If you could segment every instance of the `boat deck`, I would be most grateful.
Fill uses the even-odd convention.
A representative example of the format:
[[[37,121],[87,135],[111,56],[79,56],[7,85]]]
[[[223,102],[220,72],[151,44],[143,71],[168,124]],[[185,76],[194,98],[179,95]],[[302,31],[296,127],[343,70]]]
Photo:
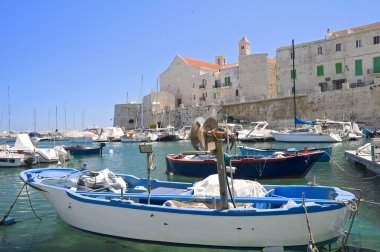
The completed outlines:
[[[380,162],[376,162],[372,161],[372,158],[370,154],[356,154],[356,151],[345,151],[345,155],[347,159],[356,163],[358,163],[366,167],[366,169],[367,169],[377,174],[380,174]]]

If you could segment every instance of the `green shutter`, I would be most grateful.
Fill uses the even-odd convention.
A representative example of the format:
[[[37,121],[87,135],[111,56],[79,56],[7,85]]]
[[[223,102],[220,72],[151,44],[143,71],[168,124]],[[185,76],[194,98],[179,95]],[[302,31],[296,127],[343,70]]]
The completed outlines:
[[[373,60],[373,70],[374,68],[373,72],[376,73],[380,73],[380,57],[374,57]]]
[[[317,68],[317,76],[323,76],[324,74],[324,70],[323,65],[318,65]]]
[[[359,60],[355,60],[355,75],[358,76],[363,74],[362,65],[362,61],[360,58]]]
[[[342,63],[336,63],[335,66],[336,70],[336,74],[339,74],[343,72],[342,69]]]
[[[295,79],[296,77],[296,69],[290,71],[291,79]]]

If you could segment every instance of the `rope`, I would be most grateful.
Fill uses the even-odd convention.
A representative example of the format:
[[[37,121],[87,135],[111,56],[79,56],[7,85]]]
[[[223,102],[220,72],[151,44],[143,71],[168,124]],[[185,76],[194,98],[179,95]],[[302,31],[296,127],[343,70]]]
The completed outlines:
[[[23,187],[22,187],[17,196],[15,200],[8,211],[4,216],[2,220],[0,220],[0,225],[5,224],[5,220],[9,215],[14,206],[18,199],[21,194],[21,193],[26,185],[26,183],[24,183]]]
[[[28,190],[27,184],[25,182],[26,188],[26,190],[28,198],[29,203],[31,208],[33,212],[37,219],[38,218],[40,220],[42,220],[36,213],[32,205],[30,196]]]
[[[302,205],[305,211],[306,220],[307,224],[307,226],[309,234],[309,243],[307,251],[313,252],[317,252],[319,251],[317,247],[313,238],[313,235],[311,230],[310,223],[308,216],[307,208],[305,202],[305,196],[303,192],[302,197]]]
[[[379,177],[379,174],[377,174],[374,176],[366,178],[356,177],[358,176],[353,175],[348,172],[343,168],[333,159],[331,155],[329,155],[326,151],[325,154],[327,154],[330,158],[333,163],[342,171],[348,175],[356,179],[361,180],[370,180],[375,179]]]
[[[372,201],[362,200],[364,199],[360,200],[362,202],[376,205],[380,205],[380,203],[378,202]]]

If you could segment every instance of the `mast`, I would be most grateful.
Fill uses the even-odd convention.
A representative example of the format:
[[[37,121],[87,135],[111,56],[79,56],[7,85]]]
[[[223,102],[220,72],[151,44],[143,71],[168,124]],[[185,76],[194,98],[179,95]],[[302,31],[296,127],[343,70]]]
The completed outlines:
[[[55,132],[58,132],[57,120],[57,116],[58,110],[57,111],[57,106],[56,104],[55,118],[55,129],[56,127]]]
[[[10,102],[10,86],[8,86],[8,134],[10,137],[11,125],[11,117]]]
[[[34,132],[37,132],[36,127],[36,110],[34,107]]]
[[[67,130],[67,123],[66,110],[66,105],[65,107],[65,111],[64,115],[65,119],[65,130]]]
[[[156,96],[155,111],[155,118],[156,130],[156,132],[158,127],[157,122],[157,115],[158,111],[157,107],[158,103],[158,79],[157,77],[156,84]]]
[[[140,92],[141,98],[141,118],[140,122],[141,120],[141,125],[140,125],[142,129],[144,129],[143,118],[143,74],[141,77],[141,88]]]
[[[292,69],[293,85],[293,93],[294,111],[294,126],[296,129],[296,125],[295,116],[297,115],[296,106],[296,93],[295,80],[296,76],[295,67],[295,55],[294,42],[294,38],[292,41],[292,63],[293,71]]]

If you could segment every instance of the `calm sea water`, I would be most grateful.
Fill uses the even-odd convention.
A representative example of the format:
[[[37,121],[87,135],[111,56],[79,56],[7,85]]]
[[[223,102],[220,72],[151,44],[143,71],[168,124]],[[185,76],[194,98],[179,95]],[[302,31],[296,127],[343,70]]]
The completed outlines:
[[[0,251],[119,251],[175,251],[182,252],[229,251],[222,249],[199,248],[153,244],[109,237],[87,232],[71,227],[58,217],[51,205],[35,190],[28,188],[28,192],[23,190],[10,215],[16,218],[17,223],[9,226],[0,226]],[[367,142],[367,140],[353,142],[346,142],[333,145],[332,161],[328,163],[317,163],[305,178],[299,179],[260,181],[264,184],[305,184],[310,181],[323,185],[331,185],[341,187],[357,188],[363,190],[363,198],[359,210],[349,241],[349,245],[364,247],[380,250],[380,178],[364,179],[375,175],[344,159],[344,150],[353,150]],[[107,168],[117,173],[127,173],[146,178],[146,156],[139,153],[138,144],[128,143],[108,143],[102,156],[84,156],[79,158],[75,157],[63,166],[80,168],[84,162],[88,164],[88,168],[92,170],[99,170]],[[0,218],[6,213],[16,198],[23,185],[18,176],[23,168],[1,168],[0,173]],[[189,142],[158,143],[153,143],[157,167],[152,176],[157,179],[192,182],[196,179],[176,176],[170,177],[165,174],[165,155],[171,153],[177,153],[188,150],[193,150]],[[301,147],[305,144],[297,144],[271,143],[259,143],[252,145],[258,147],[279,147],[284,148],[297,146]],[[37,219],[30,208],[29,195],[34,211],[42,220]],[[332,248],[336,248],[340,245],[336,243]],[[48,167],[48,165],[39,165],[39,167]],[[326,146],[314,144],[315,147]],[[105,214],[103,218],[110,217]],[[53,167],[57,165],[49,165]]]

